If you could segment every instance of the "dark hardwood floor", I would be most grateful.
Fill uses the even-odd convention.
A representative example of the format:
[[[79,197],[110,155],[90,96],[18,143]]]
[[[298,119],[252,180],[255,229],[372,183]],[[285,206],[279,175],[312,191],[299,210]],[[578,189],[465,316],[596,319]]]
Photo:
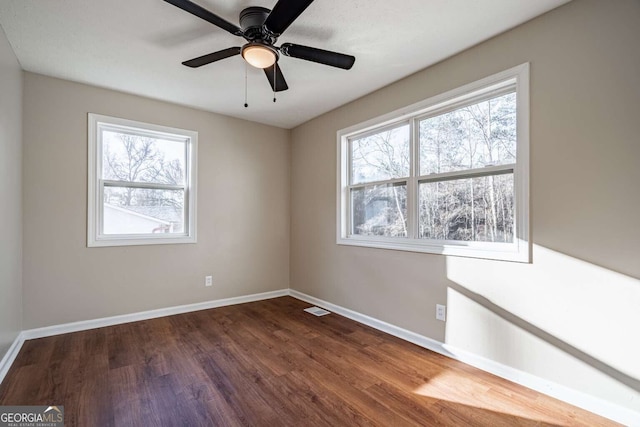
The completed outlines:
[[[208,310],[27,341],[0,387],[0,405],[64,405],[66,426],[411,426],[449,425],[454,426],[574,425],[607,426],[615,423],[334,314],[318,318],[302,311],[310,305],[289,297]]]

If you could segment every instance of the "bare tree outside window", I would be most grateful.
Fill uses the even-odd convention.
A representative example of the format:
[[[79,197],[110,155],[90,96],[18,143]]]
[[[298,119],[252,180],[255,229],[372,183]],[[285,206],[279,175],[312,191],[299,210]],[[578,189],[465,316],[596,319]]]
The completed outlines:
[[[512,242],[514,237],[514,182],[512,169],[491,170],[495,166],[516,164],[516,96],[514,92],[419,121],[420,172],[423,177],[419,185],[419,234],[421,238],[448,240],[502,242]],[[468,175],[444,176],[430,180],[428,176],[468,170]]]
[[[398,127],[351,141],[351,180],[354,185],[351,189],[352,219],[353,234],[404,237],[408,236],[407,227],[407,179],[410,174],[410,158],[409,125],[405,124]]]
[[[138,220],[140,233],[182,233],[184,226],[184,190],[163,187],[153,188],[156,184],[168,186],[183,186],[185,182],[185,169],[186,153],[184,143],[134,134],[105,130],[102,134],[103,146],[102,167],[102,178],[112,184],[104,188],[103,197],[104,204],[111,212],[114,207],[120,208],[117,215],[112,213],[106,216],[109,221],[105,225],[105,229],[118,233],[125,229],[124,225],[119,225],[128,212],[139,215],[127,221],[131,223]],[[150,184],[147,188],[131,184]],[[126,227],[127,232],[132,233],[131,227]],[[142,218],[147,218],[151,221],[144,222]],[[133,233],[138,229],[133,226]],[[152,219],[158,220],[154,224]]]

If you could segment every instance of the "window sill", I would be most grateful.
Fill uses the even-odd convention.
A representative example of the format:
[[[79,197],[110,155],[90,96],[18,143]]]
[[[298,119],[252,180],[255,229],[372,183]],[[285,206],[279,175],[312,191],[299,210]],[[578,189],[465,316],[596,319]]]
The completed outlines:
[[[143,237],[133,238],[129,236],[125,237],[110,237],[106,238],[90,239],[87,244],[87,247],[106,247],[129,246],[157,245],[176,244],[196,244],[196,236],[161,237]]]
[[[400,238],[392,238],[361,236],[352,236],[348,237],[337,237],[337,245],[355,246],[372,248],[393,250],[465,257],[526,263],[531,263],[529,245],[527,241],[521,240],[511,244],[505,243],[461,242],[448,241],[444,243],[431,240]]]

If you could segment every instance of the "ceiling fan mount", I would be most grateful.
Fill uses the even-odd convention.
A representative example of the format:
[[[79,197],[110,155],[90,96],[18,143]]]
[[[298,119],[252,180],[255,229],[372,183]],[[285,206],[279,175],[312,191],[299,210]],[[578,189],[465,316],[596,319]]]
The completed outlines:
[[[185,61],[183,65],[195,68],[240,54],[249,64],[257,68],[262,68],[274,92],[287,90],[288,86],[278,63],[281,54],[287,56],[348,70],[352,67],[355,61],[355,56],[290,43],[286,43],[279,47],[275,46],[278,38],[314,0],[279,0],[272,10],[262,7],[253,6],[243,9],[239,15],[239,27],[229,22],[189,0],[163,0],[210,23],[232,34],[244,38],[247,42],[241,47],[232,47]]]
[[[270,32],[264,25],[264,23],[272,10],[261,7],[249,7],[242,10],[239,15],[239,20],[240,26],[243,32],[243,37],[248,40],[253,41],[258,40],[262,40],[269,44],[274,44],[277,40],[277,36]]]

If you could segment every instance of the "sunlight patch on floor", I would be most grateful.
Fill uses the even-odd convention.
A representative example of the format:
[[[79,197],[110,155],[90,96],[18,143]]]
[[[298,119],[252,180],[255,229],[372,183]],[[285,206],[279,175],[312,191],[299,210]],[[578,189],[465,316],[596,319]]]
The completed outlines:
[[[499,392],[493,389],[484,381],[472,379],[446,370],[426,383],[413,390],[413,394],[445,401],[522,418],[538,422],[543,422],[555,425],[564,425],[555,418],[545,414],[544,409],[536,404],[535,399],[531,399],[527,407],[522,406],[509,396],[508,392]],[[522,399],[522,395],[517,398]]]

